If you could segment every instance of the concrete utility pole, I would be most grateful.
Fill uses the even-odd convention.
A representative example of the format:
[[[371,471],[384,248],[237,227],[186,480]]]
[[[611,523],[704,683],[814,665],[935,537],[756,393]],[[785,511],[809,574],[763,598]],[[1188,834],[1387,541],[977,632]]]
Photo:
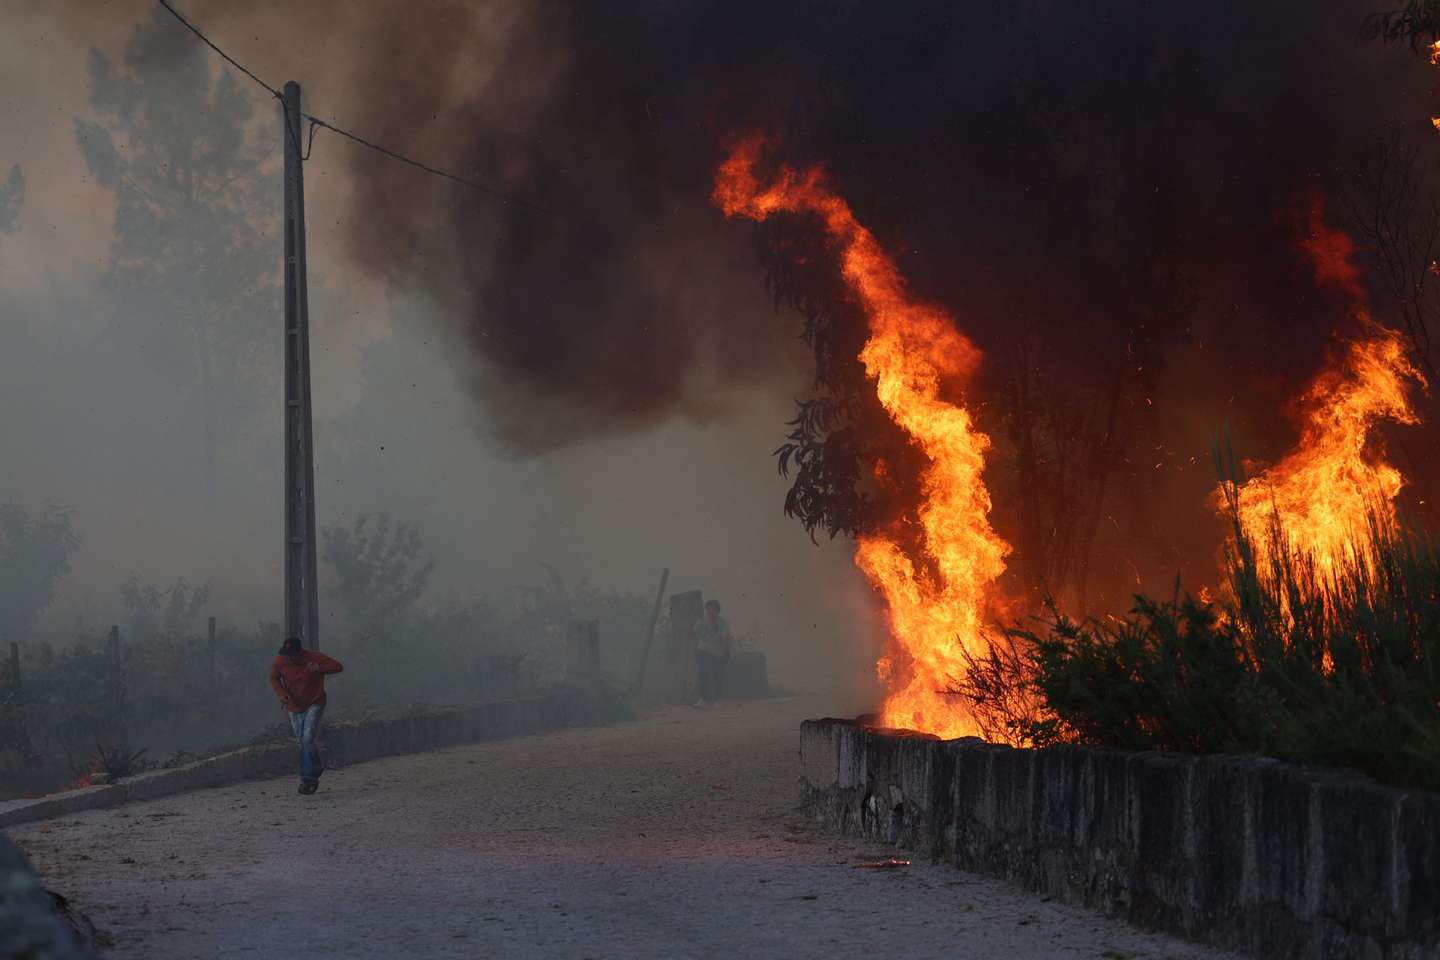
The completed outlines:
[[[285,623],[286,635],[301,638],[306,649],[318,649],[318,612],[311,397],[304,215],[303,161],[301,151],[301,92],[299,84],[290,80],[283,88],[285,241]]]

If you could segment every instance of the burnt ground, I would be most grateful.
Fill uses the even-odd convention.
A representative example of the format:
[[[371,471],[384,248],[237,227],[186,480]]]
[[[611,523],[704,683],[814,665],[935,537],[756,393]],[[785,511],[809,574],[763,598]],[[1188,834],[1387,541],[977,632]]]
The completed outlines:
[[[52,887],[66,893],[114,936],[116,958],[329,957],[779,958],[892,957],[1068,958],[1185,960],[1230,956],[1126,927],[1081,909],[1042,900],[1020,889],[922,860],[899,870],[857,868],[895,853],[818,833],[796,814],[798,721],[837,710],[818,698],[796,697],[701,710],[664,708],[639,721],[379,760],[327,773],[320,794],[301,798],[290,780],[246,783],[25,826],[12,832]]]

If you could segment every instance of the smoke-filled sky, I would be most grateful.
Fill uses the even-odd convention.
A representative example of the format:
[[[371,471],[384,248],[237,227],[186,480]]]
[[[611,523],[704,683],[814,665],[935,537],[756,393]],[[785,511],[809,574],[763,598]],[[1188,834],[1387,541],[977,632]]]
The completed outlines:
[[[821,163],[923,296],[945,304],[987,354],[1003,355],[1023,331],[1077,381],[1116,362],[1142,336],[1160,341],[1155,388],[1135,422],[1144,451],[1116,491],[1126,502],[1105,562],[1121,581],[1159,587],[1179,569],[1198,584],[1214,564],[1214,521],[1205,506],[1211,443],[1227,421],[1246,455],[1275,457],[1294,436],[1283,408],[1315,371],[1344,315],[1342,299],[1317,287],[1296,247],[1297,211],[1339,185],[1380,136],[1428,146],[1431,71],[1407,50],[1363,41],[1364,1],[1197,4],[1026,2],[1013,4],[388,2],[196,2],[181,9],[270,83],[300,80],[309,112],[544,208],[543,213],[423,175],[320,131],[307,171],[321,524],[387,508],[420,526],[446,588],[491,591],[534,580],[540,560],[605,586],[645,593],[665,564],[676,580],[730,598],[733,617],[791,638],[788,672],[825,644],[869,650],[876,624],[841,543],[816,549],[779,510],[785,487],[769,457],[811,375],[796,316],[771,308],[750,228],[724,222],[707,200],[715,164],[730,136],[764,129],[793,164]],[[68,502],[87,537],[66,597],[104,607],[125,573],[213,579],[241,616],[279,601],[278,417],[227,437],[218,484],[223,510],[195,494],[194,425],[150,337],[130,341],[103,277],[116,227],[114,192],[95,180],[81,153],[75,121],[94,117],[90,49],[123,66],[132,31],[155,15],[144,0],[55,4],[0,0],[0,175],[18,163],[27,189],[15,232],[0,236],[6,455],[0,497]],[[134,53],[152,84],[189,56],[217,75],[222,66],[179,32]],[[1126,285],[1157,275],[1177,278],[1174,314],[1116,308],[1147,295]],[[279,143],[273,103],[241,77],[255,143]]]

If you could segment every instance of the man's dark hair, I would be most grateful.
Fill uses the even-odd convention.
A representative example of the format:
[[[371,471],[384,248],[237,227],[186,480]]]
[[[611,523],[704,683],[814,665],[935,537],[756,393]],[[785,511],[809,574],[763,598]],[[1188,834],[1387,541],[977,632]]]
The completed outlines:
[[[712,609],[718,612],[721,606],[717,600],[712,599],[705,602],[704,607],[707,611]]]
[[[288,637],[284,641],[279,651],[280,655],[292,658],[298,658],[301,654],[303,649],[301,641],[298,637]]]

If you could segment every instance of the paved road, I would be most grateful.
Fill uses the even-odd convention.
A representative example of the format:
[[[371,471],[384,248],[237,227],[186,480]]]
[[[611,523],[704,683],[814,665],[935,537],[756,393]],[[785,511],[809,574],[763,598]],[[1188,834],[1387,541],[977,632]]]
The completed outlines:
[[[114,936],[116,958],[572,958],[908,958],[953,957],[1195,960],[1228,956],[1129,928],[942,865],[922,862],[896,870],[857,869],[856,864],[892,854],[818,834],[795,815],[798,721],[834,708],[814,698],[790,698],[707,710],[667,709],[636,722],[380,760],[328,773],[318,796],[298,797],[290,780],[246,783],[23,827],[13,832],[52,886],[70,895]]]

